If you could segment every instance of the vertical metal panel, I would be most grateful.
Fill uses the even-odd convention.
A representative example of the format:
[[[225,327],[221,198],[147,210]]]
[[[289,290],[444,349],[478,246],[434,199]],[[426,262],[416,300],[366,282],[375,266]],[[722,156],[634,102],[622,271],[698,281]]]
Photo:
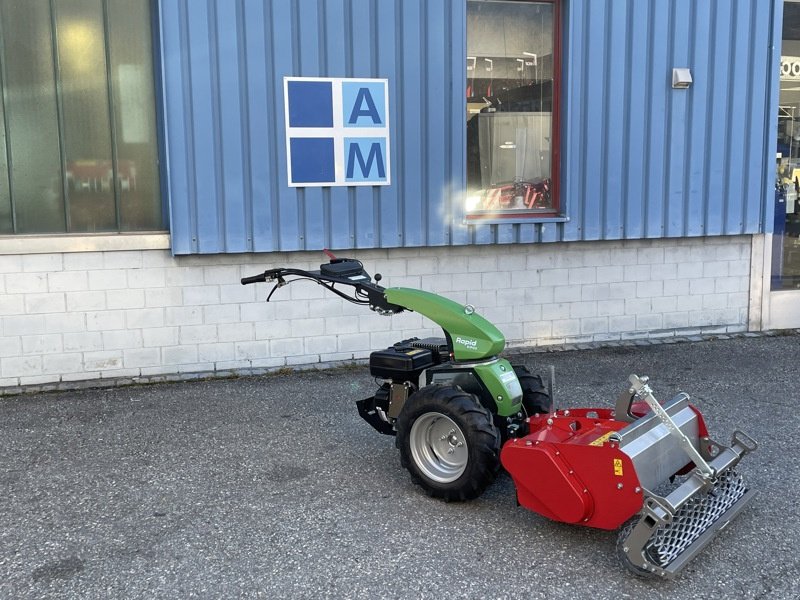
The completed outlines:
[[[243,30],[240,3],[220,3],[217,8],[217,30],[218,46],[216,69],[218,73],[217,91],[220,121],[218,144],[221,149],[221,170],[222,184],[220,188],[223,207],[224,247],[225,252],[245,252],[248,248],[251,228],[248,217],[248,195],[245,189],[249,167],[249,156],[245,149],[248,128],[244,126],[247,121],[245,109],[247,94],[247,79],[243,72],[245,63],[243,54],[246,37],[236,35]],[[241,90],[241,94],[224,94],[220,91],[231,89]],[[233,68],[224,68],[229,64]]]
[[[166,2],[161,5],[160,21],[161,81],[164,121],[164,147],[166,155],[163,160],[162,177],[169,182],[164,186],[170,206],[170,223],[173,253],[186,254],[196,251],[194,220],[192,216],[194,204],[194,196],[190,187],[189,174],[190,136],[187,124],[192,118],[186,106],[185,95],[182,89],[176,89],[176,84],[184,86],[187,78],[182,75],[177,82],[168,78],[167,74],[185,74],[185,43],[182,25],[185,5],[177,2]]]
[[[715,3],[686,0],[572,0],[563,3],[562,202],[566,224],[464,225],[461,193],[465,178],[465,100],[466,7],[464,0],[197,0],[159,0],[159,11],[168,184],[174,253],[195,253],[471,244],[514,243],[753,233],[763,230],[774,135],[765,130],[774,125],[775,52],[770,50],[782,4],[772,0],[768,11],[763,0],[721,0]],[[285,76],[380,77],[389,79],[392,186],[370,188],[289,188],[286,179],[283,82]],[[671,89],[672,67],[691,67],[695,82],[689,90]]]
[[[246,128],[243,134],[247,168],[243,200],[249,226],[245,236],[250,248],[255,251],[266,251],[274,248],[277,206],[273,209],[268,199],[273,197],[273,185],[277,178],[275,171],[274,147],[266,141],[276,136],[274,129],[274,113],[275,97],[270,88],[272,80],[269,70],[272,63],[264,66],[263,61],[269,50],[265,33],[270,11],[261,0],[244,0],[240,13],[239,21],[243,34],[243,65],[240,65],[246,85],[243,107]]]
[[[683,159],[687,152],[687,124],[689,117],[689,94],[667,93],[667,121],[666,132],[671,142],[665,152],[665,171],[667,175],[664,191],[664,206],[662,236],[677,237],[682,235],[686,208],[683,199],[685,195],[685,171],[686,165]],[[675,24],[669,41],[672,52],[672,61],[675,66],[689,64],[690,42],[692,30],[694,23],[690,20],[692,16],[692,5],[697,4],[691,0],[673,0],[670,4],[670,21]],[[683,15],[688,19],[684,26],[679,26],[677,15]]]
[[[402,54],[397,51],[403,39],[398,23],[399,5],[391,2],[378,2],[376,6],[376,35],[382,42],[377,54],[377,73],[389,78],[389,88],[390,122],[392,126],[392,136],[390,140],[390,151],[392,159],[395,184],[381,189],[376,193],[378,206],[376,217],[377,225],[373,240],[374,246],[387,247],[402,245],[403,220],[401,194],[402,179],[398,170],[401,143],[398,130],[400,104],[399,100],[400,88],[397,74]]]
[[[645,178],[634,174],[645,173],[645,154],[643,150],[648,135],[646,101],[648,89],[651,29],[652,25],[651,14],[653,8],[649,2],[640,2],[633,0],[631,8],[631,21],[633,29],[628,34],[630,42],[626,49],[630,68],[625,75],[628,80],[628,95],[623,101],[626,118],[627,143],[624,157],[621,162],[624,170],[625,182],[623,201],[624,217],[622,236],[636,238],[644,236],[644,205],[649,192],[646,186]]]
[[[735,17],[734,2],[718,2],[713,19],[710,42],[712,58],[710,77],[713,89],[710,105],[706,107],[708,119],[711,125],[710,138],[707,142],[706,149],[714,145],[714,151],[707,154],[706,215],[705,235],[720,235],[723,231],[723,218],[725,197],[729,189],[727,168],[731,157],[725,149],[731,150],[730,118],[732,99],[730,95],[733,82],[731,69],[721,68],[721,56],[728,63],[732,64],[730,58],[734,41],[731,34],[732,25]]]
[[[631,23],[628,17],[631,13],[631,0],[611,3],[608,19],[611,40],[607,47],[607,56],[624,56],[625,60],[611,61],[606,57],[606,70],[611,81],[622,81],[620,89],[615,92],[608,85],[603,96],[604,112],[604,121],[608,129],[602,153],[603,163],[601,170],[605,175],[598,184],[603,186],[603,195],[606,199],[600,221],[602,229],[600,234],[603,239],[617,239],[623,229],[622,225],[624,216],[623,185],[626,173],[623,169],[626,130],[624,126],[625,113],[624,103],[613,101],[618,92],[620,98],[626,98],[630,91],[629,82],[625,75],[630,69],[629,56],[626,51],[631,31]]]
[[[767,50],[773,42],[774,12],[780,1],[728,0],[713,3],[669,0],[587,2],[574,0],[566,14],[565,66],[566,90],[564,180],[566,212],[571,221],[564,228],[564,240],[576,240],[756,233],[764,228],[760,212],[770,197],[763,175],[772,171],[769,136],[775,99],[768,96],[777,74]],[[671,89],[672,67],[691,67],[695,84],[688,90]],[[608,103],[602,111],[597,105],[604,101]]]
[[[693,33],[691,42],[694,59],[693,80],[693,94],[697,100],[688,108],[687,131],[687,147],[685,152],[684,207],[685,217],[683,234],[690,236],[701,236],[705,234],[706,163],[707,155],[705,148],[711,132],[706,107],[712,105],[713,83],[711,76],[713,69],[712,61],[713,56],[708,41],[712,18],[712,3],[693,3],[692,21]]]
[[[324,7],[324,21],[332,31],[351,32],[345,35],[326,35],[324,39],[325,51],[325,66],[323,74],[352,72],[352,58],[353,54],[350,42],[353,38],[349,25],[351,17],[348,11],[350,7],[342,0],[329,0]],[[328,195],[325,208],[330,211],[327,221],[329,225],[327,245],[337,248],[343,248],[350,247],[353,242],[351,226],[351,190],[344,188],[332,188],[327,191]]]
[[[352,66],[351,72],[365,74],[370,77],[379,77],[378,73],[374,67],[374,59],[377,53],[372,50],[378,48],[374,19],[377,9],[374,3],[369,0],[352,0],[352,6],[350,36],[352,42],[350,55]],[[352,238],[344,247],[370,247],[374,244],[372,240],[376,225],[374,215],[373,188],[367,187],[357,187],[350,190],[354,211],[352,231]],[[392,106],[390,106],[390,120]]]

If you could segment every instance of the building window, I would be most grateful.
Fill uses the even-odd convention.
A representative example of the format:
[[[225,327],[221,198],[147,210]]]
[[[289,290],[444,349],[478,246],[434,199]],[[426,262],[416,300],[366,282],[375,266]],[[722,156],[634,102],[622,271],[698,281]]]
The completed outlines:
[[[0,0],[0,191],[0,234],[82,233],[159,230],[164,228],[159,188],[150,4],[149,0]]]
[[[559,20],[559,1],[467,0],[467,184],[466,219],[532,219],[557,215],[559,211],[558,192]]]

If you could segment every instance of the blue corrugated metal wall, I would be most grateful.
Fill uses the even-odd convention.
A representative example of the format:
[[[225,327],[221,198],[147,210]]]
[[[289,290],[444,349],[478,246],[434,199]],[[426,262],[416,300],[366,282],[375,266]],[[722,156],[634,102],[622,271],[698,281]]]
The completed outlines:
[[[764,230],[768,174],[773,170],[775,117],[770,93],[778,73],[773,36],[782,5],[781,0],[590,0],[564,1],[562,156],[562,203],[567,223],[463,226],[459,199],[465,176],[465,0],[159,0],[168,189],[171,206],[173,251],[177,254],[258,251],[647,238],[752,233]],[[287,184],[282,83],[284,76],[375,77],[389,78],[393,184],[383,188],[289,188]],[[672,67],[690,67],[695,81],[690,90],[671,89]]]

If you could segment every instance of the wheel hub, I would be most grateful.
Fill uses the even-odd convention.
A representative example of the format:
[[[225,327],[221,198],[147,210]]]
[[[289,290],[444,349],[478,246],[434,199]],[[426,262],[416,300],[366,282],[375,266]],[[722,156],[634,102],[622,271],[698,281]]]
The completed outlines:
[[[455,422],[446,415],[436,412],[422,414],[412,425],[409,438],[411,454],[417,467],[429,478],[440,483],[449,483],[458,479],[465,472],[469,455],[463,432]]]

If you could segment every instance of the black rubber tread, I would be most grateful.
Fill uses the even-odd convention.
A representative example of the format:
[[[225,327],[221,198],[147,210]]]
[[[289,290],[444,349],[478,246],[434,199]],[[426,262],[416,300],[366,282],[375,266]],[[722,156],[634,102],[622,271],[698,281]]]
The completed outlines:
[[[523,407],[527,416],[532,416],[536,414],[547,414],[551,412],[552,408],[552,400],[543,383],[541,376],[531,374],[527,367],[520,365],[513,365],[512,367],[519,380],[523,394]]]
[[[476,498],[495,480],[500,468],[499,456],[501,439],[490,412],[482,406],[476,396],[453,386],[430,385],[420,389],[408,398],[396,422],[396,446],[400,451],[401,465],[408,470],[414,482],[422,487],[428,495],[448,501],[464,501]],[[442,483],[431,480],[418,469],[411,452],[409,439],[411,428],[416,419],[429,412],[437,412],[445,415],[457,423],[465,436],[468,449],[468,462],[464,473],[454,482]]]

